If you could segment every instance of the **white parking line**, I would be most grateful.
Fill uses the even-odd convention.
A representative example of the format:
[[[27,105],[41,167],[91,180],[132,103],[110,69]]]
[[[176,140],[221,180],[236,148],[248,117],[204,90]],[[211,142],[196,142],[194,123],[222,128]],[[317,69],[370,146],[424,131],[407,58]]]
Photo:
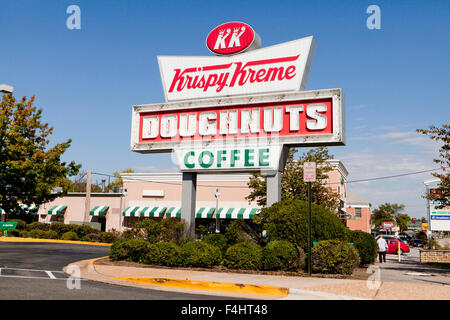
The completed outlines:
[[[56,279],[56,278],[52,273],[51,271],[45,271],[48,276],[52,279]]]

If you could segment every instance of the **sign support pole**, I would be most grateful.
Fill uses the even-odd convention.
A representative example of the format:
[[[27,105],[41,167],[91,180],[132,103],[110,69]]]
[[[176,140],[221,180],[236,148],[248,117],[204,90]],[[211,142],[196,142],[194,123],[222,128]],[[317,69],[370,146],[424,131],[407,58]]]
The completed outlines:
[[[182,191],[181,214],[181,219],[185,221],[187,231],[189,236],[193,238],[195,235],[195,221],[196,199],[197,177],[197,172],[182,172]]]
[[[311,182],[307,182],[308,188],[308,275],[311,276],[312,272],[312,264],[311,257],[312,259],[311,250],[311,203]]]
[[[276,202],[281,201],[281,193],[282,185],[281,187],[282,176],[287,160],[289,153],[289,146],[283,145],[281,152],[280,157],[279,163],[277,171],[267,172],[267,185],[266,190],[267,208]]]

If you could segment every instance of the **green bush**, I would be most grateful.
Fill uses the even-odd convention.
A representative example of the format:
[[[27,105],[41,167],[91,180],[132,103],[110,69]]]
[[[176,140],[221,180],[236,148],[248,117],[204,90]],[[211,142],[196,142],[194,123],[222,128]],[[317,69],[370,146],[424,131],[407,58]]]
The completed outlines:
[[[46,231],[44,231],[43,238],[48,239],[58,239],[58,233],[56,231],[48,230]]]
[[[377,252],[378,248],[377,243],[374,237],[370,234],[362,231],[357,230],[350,232],[348,242],[352,242],[357,250],[360,258],[360,265],[362,266],[371,264],[375,262],[377,256]]]
[[[304,267],[305,263],[305,255],[302,249],[300,248],[297,249],[293,244],[285,240],[280,240],[276,241],[272,241],[263,248],[262,255],[262,268],[266,270],[282,270],[287,271],[291,270],[296,271],[299,269]]]
[[[107,243],[112,243],[116,241],[117,240],[117,236],[112,232],[101,232],[100,235],[100,242]]]
[[[64,233],[71,231],[73,231],[72,225],[65,224],[60,222],[53,222],[55,223],[51,223],[49,229],[58,233],[59,238],[61,238]]]
[[[124,260],[136,262],[145,262],[146,256],[148,252],[149,244],[147,241],[140,239],[123,239],[118,241],[114,242],[110,249],[110,256],[111,260]]]
[[[228,247],[227,239],[226,238],[223,234],[216,233],[214,234],[210,234],[206,235],[201,238],[202,241],[215,246],[219,248],[221,251],[222,255],[224,255]]]
[[[72,231],[67,231],[69,232],[65,232],[61,237],[62,240],[79,240],[79,238],[77,234],[78,233],[76,233]]]
[[[49,230],[49,225],[39,222],[34,222],[30,224],[29,223],[26,227],[26,230],[29,231],[36,229],[42,230],[46,231]]]
[[[101,242],[101,235],[97,233],[91,233],[86,235],[82,238],[81,239],[82,241],[95,242]]]
[[[12,220],[7,220],[7,222],[17,222],[16,230],[25,230],[27,225],[26,222],[20,219],[10,219]],[[9,230],[8,233],[9,235]]]
[[[19,237],[27,238],[31,238],[30,233],[29,231],[23,230],[21,230],[19,235],[21,236]]]
[[[249,242],[240,242],[234,245],[233,245],[227,249],[223,263],[225,267],[232,269],[245,269],[256,270],[261,268],[262,254],[262,249],[259,245]]]
[[[155,264],[174,267],[177,266],[183,266],[183,257],[182,250],[179,246],[174,243],[168,242],[160,242],[155,244],[150,244],[148,247],[148,251],[144,262],[150,264]]]
[[[20,233],[21,231],[17,229],[8,229],[8,231],[7,236],[10,237],[20,237]]]
[[[233,245],[240,242],[244,242],[248,240],[248,237],[246,237],[246,233],[243,229],[242,225],[245,221],[242,219],[236,219],[226,228],[225,232],[225,236],[228,246]]]
[[[145,219],[141,221],[140,221],[135,224],[133,228],[137,231],[141,228],[144,232],[143,238],[150,242],[151,243],[156,243],[160,241],[161,237],[162,225],[158,222],[152,219]]]
[[[312,248],[312,272],[331,274],[352,274],[354,269],[359,265],[360,261],[357,250],[345,242],[334,240],[327,240],[323,241],[320,241],[317,245]]]
[[[308,222],[308,206],[307,202],[300,200],[287,200],[278,202],[269,207],[262,210],[262,212],[253,219],[255,223],[262,224],[263,229],[267,231],[267,236],[271,241],[278,240],[286,240],[300,247],[307,252]],[[347,237],[347,233],[346,228],[338,217],[333,213],[313,203],[311,210],[312,215],[311,224],[312,228],[311,232],[313,241],[317,241],[333,239],[345,241]]]
[[[183,260],[185,266],[194,267],[211,267],[220,264],[222,256],[219,248],[202,241],[195,241],[186,243],[182,247]]]
[[[100,234],[101,232],[100,230],[90,227],[92,226],[86,225],[79,225],[71,224],[72,230],[70,230],[76,233],[77,233],[78,238],[81,239],[87,235],[90,234]]]
[[[32,238],[45,238],[45,235],[46,231],[38,229],[34,229],[29,232],[29,236]]]

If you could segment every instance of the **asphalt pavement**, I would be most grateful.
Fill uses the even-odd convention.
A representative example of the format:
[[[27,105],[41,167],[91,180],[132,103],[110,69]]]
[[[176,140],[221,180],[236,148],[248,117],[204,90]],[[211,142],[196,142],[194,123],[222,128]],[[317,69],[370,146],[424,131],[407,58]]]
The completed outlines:
[[[86,280],[79,281],[80,289],[76,288],[73,281],[62,271],[63,267],[75,261],[95,258],[108,255],[110,247],[73,244],[51,243],[28,243],[0,242],[0,300],[132,300],[190,300],[231,299],[227,297],[216,296],[163,291],[120,286]]]

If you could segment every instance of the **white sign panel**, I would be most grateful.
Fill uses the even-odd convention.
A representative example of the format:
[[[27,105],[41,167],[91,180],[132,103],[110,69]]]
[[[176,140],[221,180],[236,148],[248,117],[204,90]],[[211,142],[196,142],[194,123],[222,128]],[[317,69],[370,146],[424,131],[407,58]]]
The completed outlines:
[[[237,170],[249,171],[258,170],[277,170],[280,159],[281,151],[281,146],[247,146],[249,147],[217,148],[209,148],[199,149],[195,148],[189,149],[177,149],[175,152],[180,171],[205,171],[212,170],[216,171]]]
[[[304,182],[315,182],[316,180],[316,163],[314,162],[304,162],[303,167],[303,178]]]
[[[430,205],[430,230],[435,231],[450,231],[450,206],[446,206],[445,208],[440,209],[436,209],[436,205]]]
[[[209,57],[181,56],[158,56],[159,65],[166,101],[219,97],[288,91],[294,91],[305,90],[316,46],[315,39],[308,37],[268,47],[230,56]]]
[[[238,161],[245,161],[246,153],[249,162],[253,156],[255,161],[262,157],[264,166],[266,166],[265,153],[260,154],[258,148],[288,145],[294,147],[324,145],[345,145],[344,118],[344,100],[341,88],[322,90],[306,91],[224,98],[207,99],[134,106],[132,120],[131,150],[144,153],[177,151],[182,160],[187,154],[180,154],[181,150],[206,150],[215,154],[215,158],[208,169],[229,163],[232,169],[230,150],[239,149],[240,159],[235,161],[235,168],[242,165]],[[196,168],[202,168],[197,154],[187,157],[188,165],[194,164]],[[272,149],[268,159],[274,159],[276,150]],[[226,150],[224,155],[220,154],[220,164],[217,155],[218,150]],[[209,164],[208,156],[200,160]],[[248,149],[255,149],[254,151],[244,151]],[[269,168],[273,166],[270,160]]]

